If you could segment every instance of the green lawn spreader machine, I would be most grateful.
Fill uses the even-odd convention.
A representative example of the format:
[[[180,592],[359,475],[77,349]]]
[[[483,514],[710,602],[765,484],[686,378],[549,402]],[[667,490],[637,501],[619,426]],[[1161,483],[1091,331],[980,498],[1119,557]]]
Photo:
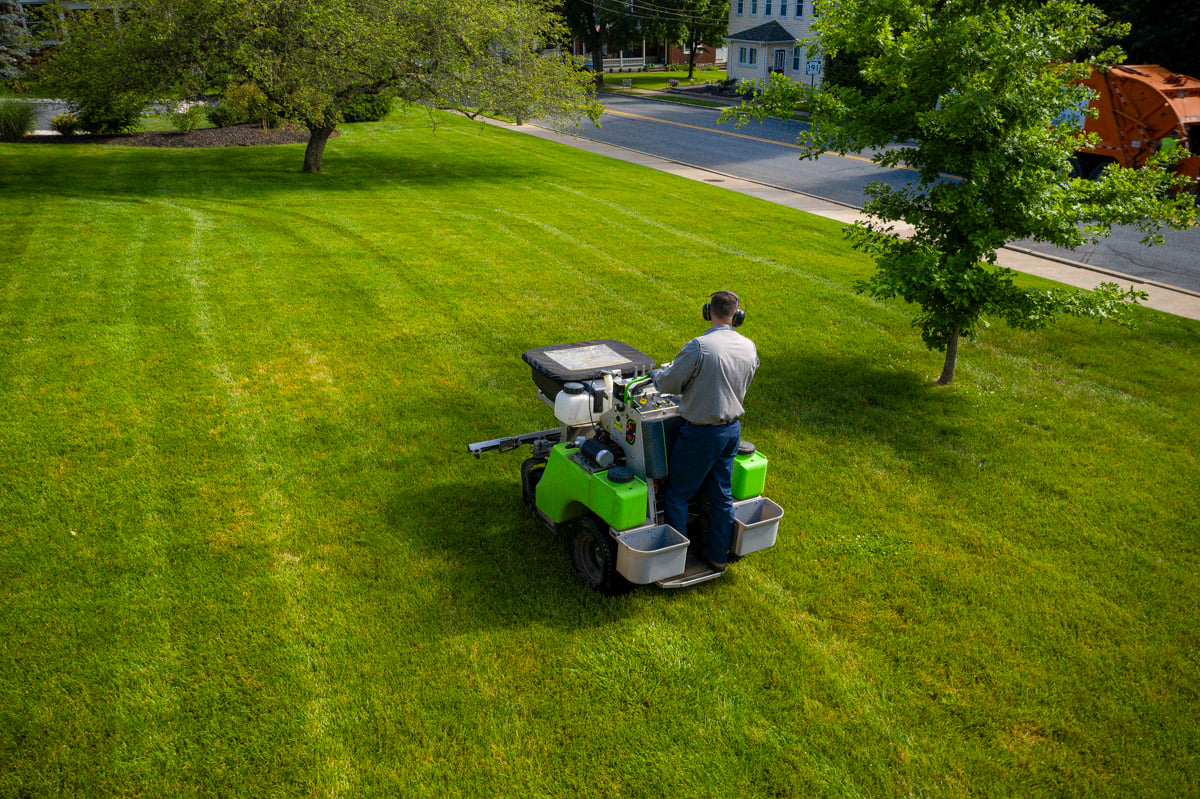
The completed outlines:
[[[722,573],[711,568],[701,556],[708,515],[702,498],[692,501],[687,532],[665,525],[656,499],[669,472],[669,453],[681,423],[676,396],[659,393],[649,375],[655,361],[627,344],[607,339],[529,349],[522,357],[531,366],[538,398],[552,409],[560,427],[467,445],[476,458],[486,451],[507,452],[529,445],[532,453],[520,466],[524,500],[551,530],[565,532],[574,568],[591,588],[609,595],[650,583],[666,588],[686,587],[718,578]],[[783,509],[763,495],[768,460],[744,440],[735,459],[732,486],[735,514],[731,560],[774,545]]]

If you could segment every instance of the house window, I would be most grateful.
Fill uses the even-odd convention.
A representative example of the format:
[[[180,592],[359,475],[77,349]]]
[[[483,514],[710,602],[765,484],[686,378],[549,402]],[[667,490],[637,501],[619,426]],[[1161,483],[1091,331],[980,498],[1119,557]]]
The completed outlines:
[[[757,15],[758,11],[758,0],[751,0],[750,7],[750,11],[751,15]]]
[[[747,47],[740,47],[739,50],[738,64],[745,64],[747,60]]]
[[[787,0],[780,0],[780,4],[779,13],[780,17],[787,17]]]
[[[803,0],[796,0],[795,11],[795,16],[798,18],[803,16]]]
[[[793,50],[792,69],[793,73],[802,74],[804,70],[804,49],[800,46],[795,46]]]
[[[744,0],[737,0],[736,14],[741,15],[744,13]]]
[[[748,52],[748,65],[752,66],[756,65],[757,57],[757,48],[750,48]]]
[[[59,42],[59,23],[63,18],[63,12],[50,2],[27,2],[20,5],[19,10],[23,17],[23,23],[32,38],[42,44],[50,44]]]
[[[773,0],[765,0],[764,5],[764,16],[771,16],[772,12],[772,4]]]

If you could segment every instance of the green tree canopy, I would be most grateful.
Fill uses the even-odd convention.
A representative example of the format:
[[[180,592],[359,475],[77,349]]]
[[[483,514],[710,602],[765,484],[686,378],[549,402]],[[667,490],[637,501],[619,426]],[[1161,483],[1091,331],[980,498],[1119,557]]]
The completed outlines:
[[[110,13],[81,14],[68,23],[66,41],[46,70],[49,81],[76,103],[92,102],[97,95],[122,103],[195,92],[220,81],[218,75],[251,81],[260,88],[277,114],[303,124],[311,134],[304,161],[305,172],[320,172],[323,151],[344,110],[360,96],[388,91],[410,102],[519,118],[534,116],[577,118],[584,113],[595,114],[587,78],[579,75],[568,59],[548,51],[564,34],[560,20],[540,0],[498,0],[472,8],[469,14],[447,0],[122,0],[120,25],[114,25]]]
[[[689,79],[694,75],[696,53],[701,45],[711,45],[721,41],[728,32],[729,0],[644,0],[652,5],[644,6],[646,13],[656,13],[668,42],[680,42],[688,51]]]
[[[1060,314],[1121,318],[1127,301],[1141,295],[1107,283],[1094,292],[1031,289],[1017,286],[1014,271],[996,266],[996,250],[1012,240],[1033,239],[1073,249],[1108,233],[1114,224],[1134,224],[1151,236],[1163,225],[1181,229],[1195,222],[1193,198],[1171,192],[1180,179],[1163,167],[1138,170],[1113,169],[1098,183],[1069,179],[1069,159],[1082,142],[1083,132],[1068,119],[1088,101],[1088,90],[1077,83],[1093,66],[1073,60],[1118,33],[1099,10],[1076,0],[841,0],[826,6],[815,26],[823,52],[851,55],[868,90],[832,86],[810,91],[779,76],[755,84],[762,96],[726,114],[737,120],[789,115],[802,98],[812,104],[811,126],[799,138],[807,159],[825,152],[870,152],[873,161],[886,167],[905,166],[917,172],[912,183],[896,189],[880,182],[868,186],[865,209],[870,218],[847,229],[853,244],[876,257],[877,272],[857,288],[879,298],[899,297],[920,307],[914,322],[928,347],[947,353],[939,384],[953,380],[960,336],[972,337],[990,315],[1027,330],[1051,324]],[[893,234],[895,222],[909,223],[914,231],[904,238]],[[1108,63],[1116,53],[1097,53],[1095,61]]]
[[[594,80],[597,85],[601,85],[603,80],[603,61],[605,48],[621,50],[642,39],[643,35],[638,16],[621,0],[561,0],[559,10],[572,37],[581,41],[591,54]]]
[[[1131,23],[1128,32],[1114,40],[1127,53],[1130,64],[1158,64],[1174,71],[1200,78],[1200,4],[1194,0],[1092,0],[1094,4],[1115,20]]]

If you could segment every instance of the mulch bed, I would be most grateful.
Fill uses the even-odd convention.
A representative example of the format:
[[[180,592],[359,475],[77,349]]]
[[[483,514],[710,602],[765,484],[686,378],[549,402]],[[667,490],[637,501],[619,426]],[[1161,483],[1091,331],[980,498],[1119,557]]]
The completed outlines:
[[[59,135],[31,135],[25,137],[20,141],[30,143],[63,144],[90,143],[142,147],[219,147],[271,145],[305,143],[309,140],[309,133],[306,129],[286,126],[274,130],[251,124],[189,131],[185,134],[176,131],[160,132],[144,132],[108,136],[86,135],[63,136]]]

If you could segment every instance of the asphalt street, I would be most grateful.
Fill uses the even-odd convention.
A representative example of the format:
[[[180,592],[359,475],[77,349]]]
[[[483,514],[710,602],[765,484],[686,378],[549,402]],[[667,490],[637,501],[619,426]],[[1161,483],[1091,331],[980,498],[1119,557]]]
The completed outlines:
[[[859,208],[864,202],[863,186],[875,180],[898,186],[908,183],[914,174],[908,169],[883,169],[864,157],[827,154],[815,160],[800,160],[796,140],[804,123],[769,120],[737,128],[731,123],[718,123],[720,110],[607,93],[602,99],[607,109],[598,128],[586,120],[577,134],[585,138],[635,150],[701,168],[812,195]],[[1149,246],[1139,243],[1144,235],[1132,228],[1121,227],[1101,243],[1070,251],[1027,240],[1014,245],[1088,266],[1194,292],[1200,292],[1200,229],[1166,232],[1164,245]]]

